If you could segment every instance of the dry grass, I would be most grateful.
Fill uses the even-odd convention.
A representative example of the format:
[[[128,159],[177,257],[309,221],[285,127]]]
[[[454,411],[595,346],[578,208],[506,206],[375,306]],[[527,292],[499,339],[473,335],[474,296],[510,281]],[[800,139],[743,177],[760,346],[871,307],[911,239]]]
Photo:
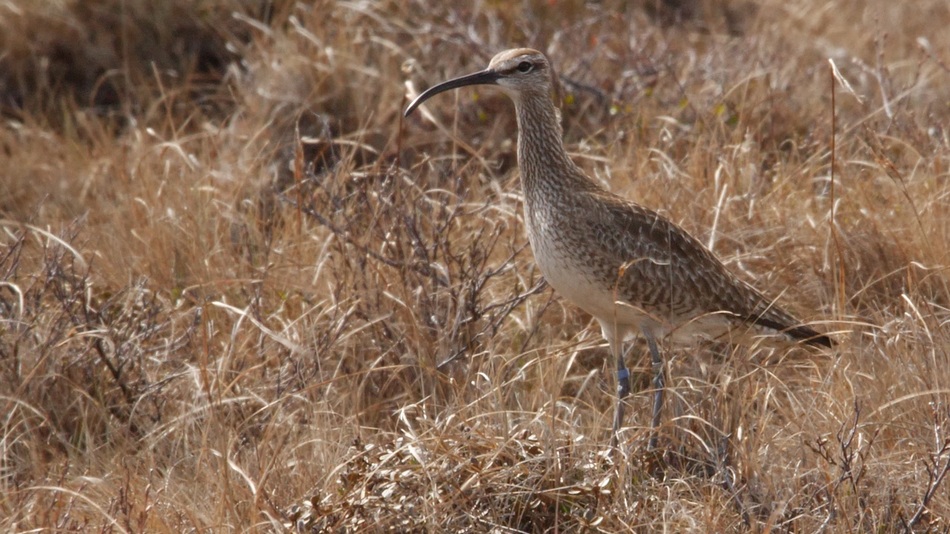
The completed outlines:
[[[476,2],[470,9],[420,2],[295,2],[95,0],[0,0],[0,385],[0,530],[158,532],[255,530],[487,532],[655,531],[946,532],[950,527],[950,277],[950,11],[945,2],[692,1],[606,2]],[[669,352],[671,391],[659,456],[645,453],[649,382],[641,346],[630,353],[639,380],[622,458],[606,456],[613,382],[599,331],[585,315],[543,287],[523,234],[510,104],[497,91],[469,89],[432,100],[422,114],[400,119],[409,92],[481,67],[493,53],[516,45],[546,50],[563,75],[566,141],[579,163],[613,190],[666,213],[712,246],[735,271],[835,336],[840,346],[826,354],[700,346]]]

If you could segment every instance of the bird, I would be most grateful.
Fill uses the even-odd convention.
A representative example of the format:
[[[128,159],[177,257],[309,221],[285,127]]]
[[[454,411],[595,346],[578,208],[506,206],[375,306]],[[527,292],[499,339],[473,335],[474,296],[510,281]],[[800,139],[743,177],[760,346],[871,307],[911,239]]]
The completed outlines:
[[[766,335],[795,344],[832,348],[833,339],[799,320],[755,288],[737,277],[701,242],[662,214],[612,193],[589,177],[569,156],[564,146],[559,109],[552,97],[559,81],[546,55],[531,48],[516,48],[495,54],[486,69],[434,85],[417,96],[404,111],[406,117],[432,96],[456,88],[477,85],[496,86],[513,101],[518,127],[517,158],[524,201],[524,220],[529,244],[542,275],[556,293],[596,318],[616,366],[617,396],[610,444],[616,449],[624,417],[625,398],[630,392],[630,374],[625,364],[624,341],[640,334],[645,340],[651,357],[653,404],[648,451],[657,448],[664,392],[664,364],[657,342],[690,343],[698,338],[743,343]]]

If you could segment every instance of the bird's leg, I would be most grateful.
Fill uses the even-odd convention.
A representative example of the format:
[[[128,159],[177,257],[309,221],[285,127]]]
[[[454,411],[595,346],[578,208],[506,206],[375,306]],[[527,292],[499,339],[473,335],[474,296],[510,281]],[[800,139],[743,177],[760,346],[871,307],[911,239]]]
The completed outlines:
[[[645,333],[645,337],[651,354],[652,369],[654,373],[653,383],[654,389],[654,399],[651,429],[651,434],[648,443],[648,450],[654,450],[657,445],[657,429],[660,423],[664,392],[664,363],[660,356],[655,339],[650,333]]]
[[[608,340],[612,354],[616,361],[617,377],[617,402],[613,426],[613,431],[611,439],[611,448],[616,449],[618,444],[620,427],[621,428],[624,416],[624,399],[629,394],[630,390],[629,372],[625,364],[624,358],[622,337],[614,336],[610,336]]]

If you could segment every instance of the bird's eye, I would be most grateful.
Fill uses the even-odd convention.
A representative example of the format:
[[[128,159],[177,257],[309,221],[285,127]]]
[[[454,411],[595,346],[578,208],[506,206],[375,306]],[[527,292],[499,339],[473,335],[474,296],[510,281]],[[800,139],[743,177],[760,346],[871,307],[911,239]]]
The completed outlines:
[[[527,73],[531,71],[533,67],[532,63],[531,63],[527,61],[522,61],[524,62],[519,63],[517,67],[518,72]]]

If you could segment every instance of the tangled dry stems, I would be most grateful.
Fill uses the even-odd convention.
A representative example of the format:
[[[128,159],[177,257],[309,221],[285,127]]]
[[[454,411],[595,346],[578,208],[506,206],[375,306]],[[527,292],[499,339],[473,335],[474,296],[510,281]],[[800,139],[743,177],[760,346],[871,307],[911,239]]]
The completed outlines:
[[[912,8],[897,3],[661,2],[642,8],[621,3],[539,2],[459,8],[400,2],[249,3],[232,0],[152,3],[64,2],[43,10],[28,2],[0,3],[0,154],[6,174],[0,182],[0,402],[5,407],[0,448],[0,524],[4,530],[150,531],[223,530],[609,531],[941,531],[947,529],[948,420],[948,143],[946,6],[934,0]],[[646,398],[636,397],[623,457],[606,455],[611,385],[603,345],[589,318],[555,297],[542,281],[523,238],[510,106],[501,95],[475,89],[429,104],[425,120],[399,118],[408,93],[455,74],[480,68],[494,52],[518,44],[543,48],[560,68],[566,141],[579,163],[611,189],[662,210],[710,245],[735,271],[836,335],[840,346],[830,354],[701,346],[670,352],[672,407],[661,431],[665,446],[657,457],[643,452]],[[635,345],[629,359],[641,369],[638,391],[648,389],[647,367]]]

